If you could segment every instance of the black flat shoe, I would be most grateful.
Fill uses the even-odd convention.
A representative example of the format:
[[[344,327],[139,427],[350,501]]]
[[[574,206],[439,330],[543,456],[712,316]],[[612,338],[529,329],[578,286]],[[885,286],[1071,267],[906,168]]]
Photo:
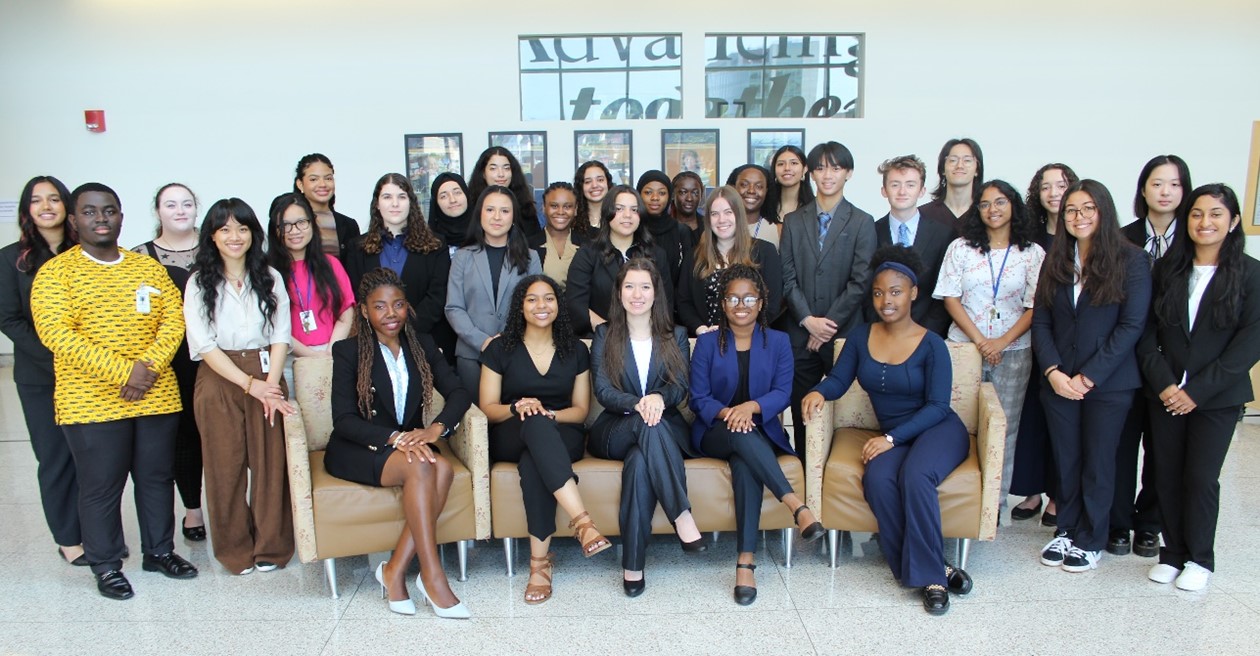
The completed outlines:
[[[81,554],[72,561],[67,558],[64,552],[61,548],[58,548],[58,553],[62,560],[67,562],[71,565],[76,566],[87,566],[90,564],[87,560],[85,554]]]
[[[1041,510],[1043,506],[1043,502],[1039,498],[1037,505],[1032,508],[1022,508],[1018,506],[1012,508],[1011,513],[1011,519],[1015,521],[1023,521],[1034,518]]]
[[[124,545],[123,552],[121,558],[124,559],[128,559],[130,555],[129,547],[125,544]]]
[[[169,578],[180,579],[188,579],[195,578],[198,574],[198,569],[189,562],[173,552],[169,552],[165,554],[153,556],[147,554],[143,555],[142,567],[144,571],[155,572],[159,571]]]
[[[750,586],[736,585],[734,588],[734,599],[736,603],[742,606],[747,606],[751,604],[756,600],[757,590],[756,586]],[[755,572],[756,565],[740,563],[735,566],[739,569],[747,569]]]
[[[942,615],[949,611],[950,602],[948,590],[938,584],[933,584],[922,588],[923,600],[923,606],[928,613],[934,615]]]
[[[188,540],[197,542],[206,540],[207,536],[204,525],[191,527],[187,526],[185,521],[181,525],[183,536]]]
[[[632,598],[639,596],[645,591],[645,578],[642,578],[636,581],[625,580],[623,577],[623,589],[626,596]]]
[[[973,582],[970,576],[962,569],[946,565],[947,587],[949,592],[960,595],[967,595],[973,588]]]
[[[1112,555],[1121,556],[1129,554],[1131,550],[1130,534],[1128,530],[1114,530],[1110,532],[1106,547],[1106,551]]]
[[[1132,550],[1135,555],[1142,557],[1154,557],[1159,555],[1160,543],[1159,534],[1155,532],[1143,531],[1136,531],[1134,535],[1132,546]]]
[[[116,600],[123,600],[128,599],[134,596],[133,590],[130,584],[122,572],[115,570],[112,570],[96,575],[98,591],[104,597]]]
[[[1041,525],[1046,527],[1057,528],[1057,513],[1051,513],[1047,511],[1042,514]]]
[[[800,531],[801,537],[806,543],[815,541],[822,537],[826,532],[821,522],[815,521]],[[793,520],[799,527],[799,516],[803,511],[808,509],[808,505],[802,504],[793,512]]]

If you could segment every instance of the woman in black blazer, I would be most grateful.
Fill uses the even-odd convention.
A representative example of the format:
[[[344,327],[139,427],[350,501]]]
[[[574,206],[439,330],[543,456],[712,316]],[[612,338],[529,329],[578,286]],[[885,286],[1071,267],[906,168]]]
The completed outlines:
[[[452,468],[434,444],[450,434],[472,402],[451,367],[443,360],[429,336],[419,332],[409,318],[411,310],[400,279],[391,269],[379,268],[364,275],[359,290],[358,329],[356,338],[343,340],[333,345],[332,413],[334,428],[323,460],[330,475],[365,485],[401,487],[406,524],[391,558],[376,568],[376,580],[389,591],[390,611],[411,615],[417,612],[406,591],[405,574],[412,557],[418,555],[422,571],[415,583],[438,617],[468,619],[468,610],[452,593],[436,548],[436,524],[453,480]],[[435,389],[443,395],[445,406],[428,425],[424,425]]]
[[[1134,349],[1145,325],[1151,294],[1149,266],[1145,252],[1126,241],[1120,233],[1113,199],[1101,182],[1085,179],[1068,188],[1057,218],[1057,235],[1042,266],[1033,318],[1033,347],[1040,371],[1049,383],[1041,391],[1059,477],[1058,509],[1056,535],[1041,551],[1041,564],[1079,573],[1096,567],[1108,537],[1109,513],[1113,501],[1116,451],[1123,422],[1141,381]]]
[[[676,406],[686,398],[688,388],[689,344],[685,328],[675,327],[663,298],[662,277],[656,266],[646,258],[633,258],[623,266],[616,280],[619,298],[611,307],[609,321],[596,328],[591,360],[594,394],[605,409],[590,428],[588,448],[595,457],[624,461],[619,518],[623,539],[623,585],[626,596],[638,596],[645,588],[643,573],[647,539],[651,536],[651,522],[658,500],[674,527],[684,551],[698,552],[706,549],[690,511],[683,460],[684,454],[695,455],[689,445],[689,427]]]
[[[312,153],[302,157],[296,166],[293,191],[304,195],[313,208],[317,218],[317,224],[320,229],[325,252],[338,258],[344,264],[351,242],[360,235],[360,227],[357,221],[335,210],[335,180],[333,164],[328,157],[320,153]]]
[[[1214,541],[1219,503],[1219,475],[1239,417],[1241,406],[1254,398],[1248,372],[1260,359],[1260,262],[1246,255],[1239,205],[1234,191],[1224,184],[1208,184],[1192,191],[1176,226],[1177,234],[1167,254],[1158,261],[1153,272],[1155,296],[1150,320],[1138,349],[1148,400],[1157,496],[1163,523],[1164,547],[1147,577],[1159,583],[1174,582],[1180,590],[1202,590],[1214,568]]]

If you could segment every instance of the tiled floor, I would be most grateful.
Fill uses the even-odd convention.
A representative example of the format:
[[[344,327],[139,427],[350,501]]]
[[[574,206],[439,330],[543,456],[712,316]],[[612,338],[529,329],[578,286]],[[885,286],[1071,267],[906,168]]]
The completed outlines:
[[[1144,575],[1153,559],[1104,556],[1099,570],[1075,576],[1037,564],[1036,554],[1049,532],[1030,521],[1001,530],[998,541],[973,545],[969,570],[977,582],[973,594],[955,600],[945,618],[924,614],[916,592],[896,588],[879,555],[863,556],[859,534],[855,554],[832,571],[819,547],[798,544],[792,569],[784,569],[777,538],[759,554],[759,598],[752,607],[739,607],[731,600],[735,541],[726,534],[705,554],[686,557],[670,539],[650,545],[646,593],[628,600],[620,592],[617,558],[613,551],[586,561],[571,540],[559,541],[554,599],[538,607],[523,604],[524,557],[514,578],[505,577],[500,543],[480,543],[471,551],[469,580],[453,586],[475,615],[471,622],[442,621],[423,609],[412,619],[388,613],[370,573],[367,556],[339,560],[340,600],[328,597],[321,566],[295,563],[278,572],[231,577],[214,562],[206,546],[177,540],[178,550],[202,569],[199,579],[178,582],[141,570],[135,556],[125,566],[137,597],[122,603],[99,598],[86,569],[68,567],[58,558],[40,511],[35,471],[9,369],[0,369],[0,654],[422,654],[870,654],[1045,654],[1146,652],[1231,654],[1260,653],[1253,632],[1260,618],[1260,562],[1253,553],[1260,536],[1260,498],[1250,493],[1260,482],[1260,427],[1244,425],[1225,466],[1218,546],[1218,570],[1208,590],[1194,595],[1148,582]],[[133,550],[140,544],[130,500],[125,503],[126,533]],[[447,572],[457,573],[452,549]]]

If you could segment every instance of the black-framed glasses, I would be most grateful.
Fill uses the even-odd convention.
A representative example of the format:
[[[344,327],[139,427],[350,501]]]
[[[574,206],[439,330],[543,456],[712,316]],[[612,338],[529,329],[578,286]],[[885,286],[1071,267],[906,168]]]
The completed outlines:
[[[760,297],[750,295],[741,297],[731,295],[733,296],[728,296],[724,299],[727,306],[736,307],[741,304],[747,308],[753,308],[761,301]]]
[[[1075,219],[1078,215],[1083,218],[1088,219],[1093,218],[1097,213],[1098,209],[1096,205],[1088,204],[1078,208],[1071,206],[1065,208],[1064,212],[1066,219]]]
[[[281,226],[283,233],[288,234],[295,231],[300,232],[305,232],[310,228],[311,222],[309,219],[304,218],[293,222],[282,222]]]

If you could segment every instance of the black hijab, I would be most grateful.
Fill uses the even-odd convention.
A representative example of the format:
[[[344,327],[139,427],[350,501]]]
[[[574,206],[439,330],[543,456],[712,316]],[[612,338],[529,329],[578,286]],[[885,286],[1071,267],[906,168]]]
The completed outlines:
[[[438,236],[442,238],[448,247],[458,248],[466,245],[468,227],[475,200],[470,197],[468,187],[461,175],[449,172],[443,172],[436,177],[431,186],[431,195],[428,219],[429,226]],[[437,200],[439,188],[449,181],[455,181],[465,194],[467,201],[467,207],[462,215],[454,217],[449,216],[442,212]]]

